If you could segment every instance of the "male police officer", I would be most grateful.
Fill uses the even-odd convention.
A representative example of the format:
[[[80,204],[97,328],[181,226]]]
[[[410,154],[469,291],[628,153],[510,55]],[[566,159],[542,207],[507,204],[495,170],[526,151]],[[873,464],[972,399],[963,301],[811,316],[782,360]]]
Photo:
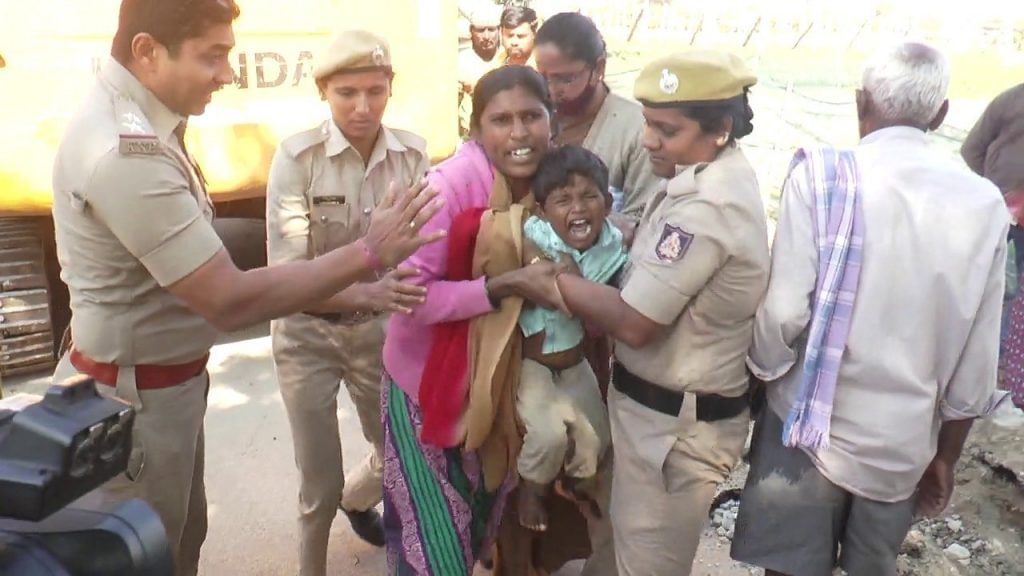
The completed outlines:
[[[232,0],[123,0],[112,50],[113,59],[105,64],[81,111],[71,121],[55,161],[53,210],[62,277],[70,288],[73,344],[56,369],[56,379],[84,372],[99,382],[101,390],[134,404],[137,414],[127,472],[107,485],[115,497],[142,497],[154,507],[164,523],[178,574],[197,574],[200,548],[206,534],[206,503],[203,479],[203,422],[209,385],[205,362],[218,330],[230,330],[299,311],[403,259],[429,240],[418,236],[417,230],[437,209],[419,184],[400,196],[395,187],[380,204],[363,239],[311,261],[242,272],[235,267],[211,225],[212,206],[200,171],[184,147],[183,136],[187,116],[203,112],[213,92],[233,80],[227,56],[234,44],[232,22],[240,13]]]
[[[398,269],[376,282],[356,284],[334,298],[272,323],[274,356],[281,392],[289,416],[299,477],[300,574],[324,575],[330,526],[340,504],[357,535],[380,547],[385,543],[380,517],[374,508],[382,500],[383,436],[380,408],[381,356],[386,318],[380,311],[403,311],[422,301],[423,288],[400,283],[411,271]],[[430,166],[423,139],[412,133],[383,127],[381,121],[390,95],[393,76],[389,46],[384,39],[369,32],[356,30],[339,34],[313,72],[322,97],[330,104],[331,119],[285,140],[272,161],[267,197],[268,259],[272,264],[313,259],[363,237],[372,212],[390,181],[406,184],[419,180]],[[343,476],[336,399],[343,378],[357,411],[365,437],[373,446],[368,456],[347,480]]]

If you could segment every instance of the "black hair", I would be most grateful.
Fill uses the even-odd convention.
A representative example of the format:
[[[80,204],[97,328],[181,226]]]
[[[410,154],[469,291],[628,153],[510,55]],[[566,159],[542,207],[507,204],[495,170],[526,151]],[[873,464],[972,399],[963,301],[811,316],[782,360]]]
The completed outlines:
[[[532,189],[536,202],[542,206],[552,191],[569,185],[573,174],[585,178],[593,182],[600,192],[604,195],[608,194],[609,178],[609,172],[604,162],[594,153],[580,146],[562,146],[549,151],[540,162],[532,183]]]
[[[491,99],[499,93],[517,87],[521,87],[526,90],[540,101],[550,114],[554,114],[554,107],[545,79],[532,67],[516,65],[508,65],[489,71],[479,79],[474,89],[472,97],[472,111],[470,125],[472,129],[479,129],[482,114]]]
[[[606,55],[606,44],[599,30],[590,18],[581,14],[572,12],[557,13],[545,21],[536,34],[535,45],[540,45],[546,43],[554,44],[565,56],[572,60],[581,60],[592,67],[597,65],[598,61]]]
[[[712,133],[724,131],[726,127],[726,120],[732,117],[733,123],[729,136],[728,145],[752,132],[754,113],[749,103],[749,88],[745,88],[743,94],[729,99],[714,101],[688,102],[654,103],[640,100],[644,106],[656,108],[668,108],[675,109],[688,118],[699,123],[701,131],[705,133]]]
[[[503,10],[500,21],[502,28],[513,29],[518,27],[523,24],[530,24],[535,33],[537,29],[537,13],[531,8],[523,6],[509,6]]]
[[[211,26],[232,23],[241,13],[234,0],[122,0],[119,13],[118,29],[112,41],[111,52],[112,57],[126,67],[131,59],[132,43],[135,36],[141,33],[148,33],[158,42],[166,47],[172,57],[176,57],[183,42],[188,39],[203,36]]]

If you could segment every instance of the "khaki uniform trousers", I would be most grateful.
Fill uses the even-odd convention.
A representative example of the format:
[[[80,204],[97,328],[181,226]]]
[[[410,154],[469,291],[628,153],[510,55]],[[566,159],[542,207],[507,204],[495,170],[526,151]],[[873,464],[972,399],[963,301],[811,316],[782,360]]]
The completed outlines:
[[[136,414],[132,435],[132,449],[126,472],[112,479],[103,486],[101,499],[105,501],[120,501],[136,498],[142,498],[157,512],[165,528],[177,576],[195,576],[198,572],[200,550],[207,533],[207,505],[204,480],[204,417],[206,412],[209,377],[205,372],[179,385],[155,390],[136,390],[134,370],[130,367],[120,367],[116,388],[97,383],[100,394],[117,397],[135,406]],[[54,381],[60,382],[78,373],[66,353],[55,370]]]
[[[555,371],[533,360],[523,359],[517,399],[517,411],[526,431],[518,460],[518,472],[523,479],[540,484],[552,483],[564,466],[567,477],[588,478],[596,475],[600,459],[610,445],[610,433],[606,410],[597,381],[588,361],[584,360],[569,369]],[[574,448],[568,460],[565,460],[571,437]]]
[[[697,421],[693,396],[687,395],[680,416],[665,415],[635,402],[615,389],[610,387],[608,394],[612,436],[615,452],[611,507],[611,517],[619,576],[685,576],[689,574],[716,489],[727,477],[741,456],[748,432],[749,411],[738,416],[713,422]]]
[[[345,325],[302,314],[298,314],[272,322],[271,328],[274,359],[281,393],[290,423],[299,478],[300,573],[304,575],[323,575],[326,571],[326,557],[330,529],[339,503],[347,511],[365,511],[377,505],[383,499],[383,431],[380,406],[381,358],[386,322],[386,317],[373,318],[361,324]],[[343,379],[362,425],[363,435],[373,448],[357,468],[344,477],[336,399]]]

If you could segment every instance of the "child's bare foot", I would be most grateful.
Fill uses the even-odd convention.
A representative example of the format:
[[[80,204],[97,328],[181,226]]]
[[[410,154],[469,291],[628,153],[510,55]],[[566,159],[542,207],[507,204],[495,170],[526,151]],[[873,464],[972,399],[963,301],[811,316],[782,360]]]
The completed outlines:
[[[518,506],[518,513],[520,524],[527,529],[540,532],[546,531],[548,518],[545,507],[545,497],[549,486],[528,481],[522,480],[519,487]]]

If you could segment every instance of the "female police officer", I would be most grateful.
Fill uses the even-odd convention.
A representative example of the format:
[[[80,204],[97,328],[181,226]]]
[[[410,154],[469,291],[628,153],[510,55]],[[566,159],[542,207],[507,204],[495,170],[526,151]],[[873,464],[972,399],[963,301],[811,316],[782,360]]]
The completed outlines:
[[[656,174],[669,179],[665,190],[655,195],[647,207],[636,234],[621,289],[595,284],[546,264],[534,265],[532,289],[551,305],[564,305],[574,314],[605,330],[616,339],[616,361],[609,401],[615,456],[611,512],[620,575],[688,574],[717,484],[725,479],[740,456],[748,430],[748,382],[744,362],[751,339],[753,316],[767,286],[769,263],[765,217],[755,173],[735,141],[753,130],[746,91],[757,81],[737,57],[724,53],[701,51],[671,55],[647,65],[636,80],[635,96],[644,106],[646,125],[644,140]]]
[[[384,546],[383,526],[375,507],[383,498],[383,431],[380,410],[381,353],[387,319],[381,312],[409,312],[407,307],[422,302],[423,289],[401,281],[416,271],[403,268],[385,274],[378,281],[358,283],[326,301],[313,304],[302,313],[275,320],[271,325],[274,360],[281,392],[290,423],[299,478],[299,573],[304,576],[326,574],[329,533],[338,508],[345,513],[356,534],[373,545]],[[429,164],[425,140],[414,134],[382,125],[394,77],[387,39],[361,29],[338,33],[314,71],[317,88],[330,107],[331,119],[284,140],[272,162],[267,190],[268,259],[272,264],[316,259],[338,246],[357,240],[367,232],[369,217],[389,182],[410,183],[422,178]],[[371,450],[358,467],[344,475],[336,396],[344,380]]]

